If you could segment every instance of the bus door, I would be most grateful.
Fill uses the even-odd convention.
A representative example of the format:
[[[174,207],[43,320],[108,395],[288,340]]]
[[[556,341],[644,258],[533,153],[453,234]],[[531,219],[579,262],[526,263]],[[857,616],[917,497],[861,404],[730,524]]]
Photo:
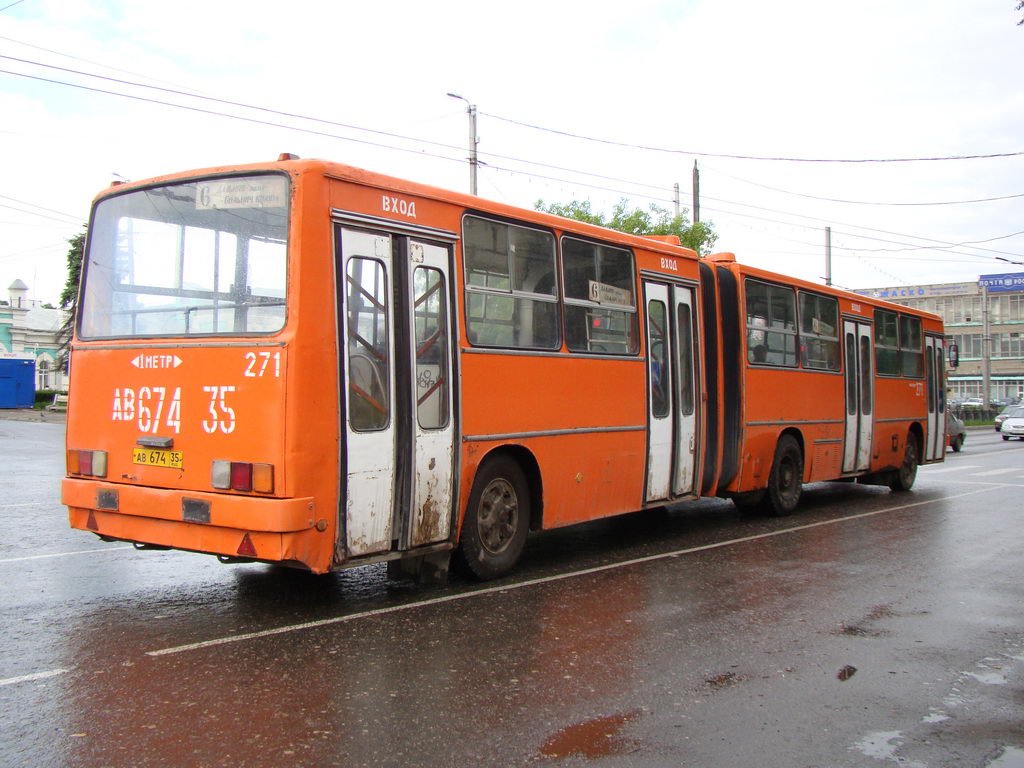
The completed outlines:
[[[946,397],[944,377],[944,343],[942,337],[925,336],[926,379],[928,412],[928,433],[925,460],[938,460],[944,456],[946,437]]]
[[[694,328],[693,318],[694,304],[693,289],[686,287],[645,281],[648,384],[648,470],[646,500],[653,501],[692,494],[695,474],[695,446],[696,434]]]
[[[873,429],[873,399],[874,361],[872,327],[869,323],[843,318],[846,398],[845,430],[843,472],[847,473],[868,470],[870,463]]]
[[[350,557],[407,549],[450,539],[454,468],[454,443],[449,248],[403,236],[340,227],[338,255],[339,309],[339,345],[341,357],[343,431],[341,509],[345,553]]]

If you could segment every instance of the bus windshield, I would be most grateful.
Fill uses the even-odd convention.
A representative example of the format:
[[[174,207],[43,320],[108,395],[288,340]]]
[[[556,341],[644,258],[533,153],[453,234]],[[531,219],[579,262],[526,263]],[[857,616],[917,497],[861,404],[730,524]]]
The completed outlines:
[[[84,263],[79,335],[84,339],[173,336],[263,334],[276,332],[285,325],[289,180],[281,174],[268,174],[211,179],[146,188],[108,197],[97,204],[89,234],[89,245]]]

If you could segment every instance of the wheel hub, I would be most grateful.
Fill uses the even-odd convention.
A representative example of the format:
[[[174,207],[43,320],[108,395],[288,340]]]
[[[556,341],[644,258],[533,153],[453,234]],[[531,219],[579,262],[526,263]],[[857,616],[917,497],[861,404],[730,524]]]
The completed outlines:
[[[481,542],[489,552],[498,553],[505,549],[515,535],[518,516],[518,501],[514,487],[506,479],[498,478],[489,483],[482,493],[479,507],[478,526]]]

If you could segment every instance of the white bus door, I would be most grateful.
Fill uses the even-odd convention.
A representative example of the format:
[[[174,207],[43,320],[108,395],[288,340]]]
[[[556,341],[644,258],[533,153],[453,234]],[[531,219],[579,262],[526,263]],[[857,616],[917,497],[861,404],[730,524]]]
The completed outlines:
[[[449,539],[452,518],[454,458],[451,315],[448,248],[389,233],[338,228],[338,278],[341,283],[339,317],[343,415],[342,520],[344,535],[339,555],[351,557],[408,549]]]
[[[655,501],[692,493],[695,471],[695,422],[693,291],[686,287],[644,282],[647,347],[648,411],[647,501]]]
[[[696,311],[693,289],[674,285],[672,289],[675,308],[675,382],[677,423],[676,436],[674,495],[679,496],[692,495],[696,473],[696,391]]]
[[[400,549],[406,549],[446,540],[451,534],[455,450],[454,441],[452,351],[449,275],[449,248],[408,239],[406,244],[409,270],[407,308],[408,337],[412,340],[407,350],[411,380],[405,406],[413,416],[410,424],[413,439],[411,504],[407,514],[400,513]]]
[[[925,336],[926,353],[926,377],[928,412],[928,430],[925,460],[931,461],[940,459],[944,456],[946,440],[946,398],[944,372],[944,345],[942,337]]]
[[[845,370],[846,404],[843,472],[848,473],[867,470],[870,464],[873,430],[873,401],[874,361],[872,328],[870,324],[849,319],[843,319]]]

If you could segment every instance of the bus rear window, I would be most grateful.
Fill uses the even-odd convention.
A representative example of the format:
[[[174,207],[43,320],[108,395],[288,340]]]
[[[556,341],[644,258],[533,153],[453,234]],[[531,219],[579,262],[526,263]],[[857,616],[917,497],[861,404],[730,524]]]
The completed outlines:
[[[280,331],[285,321],[286,278],[289,183],[286,177],[276,174],[206,180],[143,189],[103,199],[98,203],[93,217],[84,269],[79,334],[84,339],[169,336],[264,334]]]

